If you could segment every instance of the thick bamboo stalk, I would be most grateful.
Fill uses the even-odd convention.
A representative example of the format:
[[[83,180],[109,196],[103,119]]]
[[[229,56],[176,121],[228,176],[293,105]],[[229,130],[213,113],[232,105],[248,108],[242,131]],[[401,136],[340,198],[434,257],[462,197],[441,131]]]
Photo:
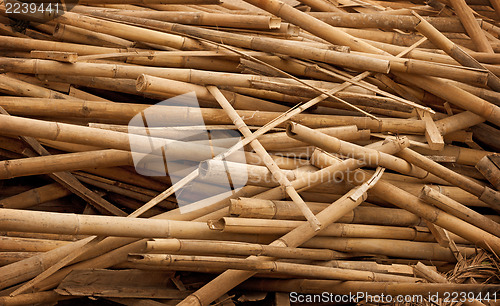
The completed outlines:
[[[0,252],[0,266],[4,266],[24,259],[40,254],[40,252]]]
[[[419,21],[417,17],[412,16],[390,15],[374,13],[356,14],[336,14],[317,12],[312,12],[308,14],[333,26],[339,27],[360,28],[377,28],[386,30],[399,29],[405,31],[413,31]],[[465,30],[461,22],[455,18],[447,17],[430,17],[424,16],[423,18],[441,32],[464,33]],[[475,20],[478,24],[483,22],[480,20]]]
[[[23,81],[17,79],[6,75],[7,74],[0,74],[0,91],[10,93],[8,94],[22,96],[42,98],[67,99],[75,99],[65,94],[49,89]]]
[[[119,37],[127,40],[138,41],[176,48],[176,49],[199,50],[203,50],[209,47],[204,44],[196,41],[192,39],[172,34],[164,33],[135,26],[132,26],[90,17],[71,12],[65,12],[65,14],[57,18],[57,22],[82,28],[99,33],[107,34]]]
[[[76,53],[65,52],[55,51],[38,51],[34,50],[30,52],[31,58],[53,60],[61,62],[75,63],[78,59],[78,54]]]
[[[434,242],[435,240],[431,233],[419,231],[414,228],[405,228],[390,226],[352,224],[334,223],[321,231],[317,236],[356,238],[369,238],[390,239],[429,242]],[[285,234],[304,223],[303,221],[280,220],[275,220],[248,218],[237,217],[239,218],[225,217],[219,220],[210,220],[208,223],[211,229],[229,233],[262,234],[272,234],[281,235]],[[467,241],[459,237],[453,237],[457,243],[467,244]]]
[[[15,252],[19,251],[28,252],[44,252],[49,251],[68,244],[66,241],[54,240],[41,239],[29,238],[7,237],[0,237],[1,244],[0,245],[0,251],[4,252],[7,251]]]
[[[58,301],[62,300],[71,299],[75,297],[69,296],[62,296],[54,291],[41,291],[43,292],[29,293],[23,294],[15,296],[16,297],[4,296],[0,297],[0,305],[11,306],[25,305],[38,304],[52,304]]]
[[[53,36],[59,40],[67,42],[89,45],[106,47],[125,48],[134,46],[134,42],[114,36],[84,29],[74,26],[62,24],[57,24],[54,29]]]
[[[134,165],[130,152],[115,150],[104,150],[100,151],[95,151],[76,153],[59,154],[55,155],[26,158],[16,160],[0,161],[0,179],[7,179],[22,176],[45,174],[57,172],[80,170],[86,168],[96,167],[95,168],[120,166],[127,165]]]
[[[474,166],[483,158],[489,154],[491,154],[491,152],[455,146],[450,145],[446,145],[443,150],[437,151],[424,148],[415,148],[415,151],[421,154],[430,155],[434,155],[451,156],[455,158],[457,163],[461,164]]]
[[[498,190],[500,190],[500,169],[499,156],[496,154],[493,154],[485,156],[480,160],[479,160],[475,166],[484,177]]]
[[[411,163],[426,170],[443,179],[477,196],[481,200],[488,204],[495,210],[500,211],[500,193],[486,186],[483,186],[429,159],[410,149],[405,149],[396,154]]]
[[[20,99],[5,97],[0,100],[0,105],[13,114],[30,116],[35,115],[47,117],[55,117],[76,116],[86,118],[110,119],[123,123],[127,123],[137,114],[143,111],[149,107],[142,104],[124,103],[109,103],[90,101],[74,101],[27,99],[23,99],[24,105],[16,102]],[[299,114],[292,115],[294,121],[312,128],[322,128],[351,125],[355,125],[360,129],[369,129],[374,132],[398,132],[406,134],[423,134],[425,130],[425,123],[420,120],[415,120],[383,118],[379,121],[366,117]],[[160,110],[157,115],[165,122],[169,122],[169,125],[192,123],[199,126],[200,112],[206,125],[219,124],[233,124],[223,110],[207,108],[194,109],[189,107],[169,106],[155,106]],[[263,126],[278,117],[281,113],[275,112],[237,110],[238,114],[243,117],[246,125]],[[34,137],[48,138],[40,135]],[[442,121],[437,121],[438,125]]]
[[[205,87],[193,84],[178,81],[155,77],[150,75],[142,74],[137,80],[136,87],[137,91],[142,92],[157,94],[167,93],[174,96],[184,94],[188,92],[195,92],[197,98],[203,101],[209,101],[213,103],[207,106],[216,106],[217,104],[215,100],[208,90]],[[288,107],[267,101],[242,95],[228,91],[224,91],[224,94],[232,101],[232,105],[237,109],[273,111],[285,111],[289,109]]]
[[[483,52],[494,53],[494,52],[491,46],[481,28],[475,19],[472,11],[466,4],[465,0],[449,0],[454,10],[467,32],[467,33],[476,44],[479,50],[479,51]]]
[[[332,2],[323,0],[300,0],[300,2],[309,6],[313,9],[317,11],[328,12],[335,12],[341,13],[345,12],[343,11],[333,4]]]
[[[465,66],[480,69],[484,69],[486,68],[470,55],[464,51],[458,46],[448,39],[448,38],[438,31],[430,24],[422,18],[418,18],[421,20],[416,27],[416,31],[417,30],[427,37],[432,43],[452,57],[460,63]],[[488,74],[488,86],[496,91],[500,91],[500,80],[497,76],[490,72]]]
[[[33,50],[48,51],[75,52],[80,55],[103,54],[125,52],[127,51],[123,49],[102,47],[60,42],[50,41],[43,41],[26,38],[13,37],[3,36],[0,42],[0,46],[5,49],[29,51]]]
[[[153,265],[179,267],[181,270],[183,266],[192,267],[199,267],[208,266],[226,269],[233,269],[263,272],[273,272],[296,276],[300,276],[310,278],[351,280],[368,281],[383,281],[416,282],[420,280],[418,278],[406,277],[366,271],[328,267],[290,263],[269,260],[263,261],[252,259],[245,259],[222,257],[170,255],[156,254],[130,254],[129,261],[137,263],[143,263]]]
[[[26,208],[38,205],[39,204],[67,196],[71,194],[71,192],[58,183],[54,183],[47,185],[32,189],[28,191],[0,200],[0,207],[5,208]]]
[[[458,217],[496,236],[500,236],[500,224],[469,208],[455,201],[433,189],[427,186],[422,189],[421,198],[430,203],[449,213]]]
[[[196,12],[164,11],[137,11],[127,10],[109,11],[107,12],[116,13],[121,15],[138,17],[169,22],[193,25],[199,25],[223,27],[249,29],[269,30],[270,29],[280,29],[281,19],[272,16],[254,15],[219,14],[214,13]]]
[[[156,253],[163,252],[163,253],[178,252],[186,254],[214,254],[235,255],[248,256],[253,255],[281,258],[319,260],[330,260],[342,258],[349,256],[330,250],[281,247],[267,245],[228,241],[192,240],[177,239],[173,238],[171,239],[156,239],[147,242],[147,251]]]
[[[231,204],[229,208],[230,215],[246,218],[278,219],[293,220],[303,220],[303,218],[294,206],[288,201],[275,201],[251,198],[240,198],[231,200]],[[337,222],[342,223],[372,224],[376,225],[399,226],[422,226],[422,219],[413,214],[400,209],[385,208],[379,207],[368,207],[360,206],[340,218]],[[310,202],[306,202],[311,209],[316,214],[325,208],[330,204],[324,203]]]

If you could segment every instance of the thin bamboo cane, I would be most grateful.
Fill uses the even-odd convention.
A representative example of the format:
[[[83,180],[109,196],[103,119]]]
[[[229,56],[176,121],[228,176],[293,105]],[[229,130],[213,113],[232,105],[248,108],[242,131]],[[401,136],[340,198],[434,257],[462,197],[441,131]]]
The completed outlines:
[[[221,257],[170,255],[156,254],[130,254],[129,261],[137,263],[143,263],[164,266],[170,266],[182,268],[184,266],[193,267],[208,266],[229,269],[247,270],[252,271],[285,273],[283,274],[313,278],[337,279],[348,280],[375,281],[417,282],[420,279],[403,276],[399,276],[373,272],[348,269],[335,268],[282,262],[269,260],[263,261],[252,259],[245,259]]]
[[[62,296],[58,294],[54,291],[41,291],[43,292],[29,293],[20,295],[13,297],[8,296],[4,296],[0,297],[0,304],[7,306],[27,305],[32,304],[51,304],[61,300],[71,299],[75,297],[69,296]]]
[[[13,95],[14,95],[43,98],[66,99],[75,99],[65,94],[39,86],[23,81],[8,76],[4,74],[0,74],[0,91],[6,92]]]
[[[30,52],[31,58],[42,59],[55,60],[61,62],[75,63],[78,59],[78,54],[76,53],[65,52],[55,51],[38,51],[34,50]]]
[[[446,145],[443,150],[437,151],[424,148],[415,148],[415,151],[421,154],[430,155],[435,155],[452,156],[456,158],[456,162],[460,164],[475,166],[481,159],[492,152],[478,150],[474,149],[466,148],[450,145]]]
[[[5,208],[26,208],[38,205],[39,204],[67,196],[72,192],[57,183],[47,185],[32,189],[28,191],[0,200],[0,207]]]
[[[346,255],[331,250],[319,249],[309,249],[299,248],[279,247],[267,245],[246,243],[229,241],[191,240],[177,239],[174,238],[170,239],[156,239],[147,242],[147,252],[163,252],[167,253],[174,252],[178,252],[186,254],[214,254],[237,255],[248,256],[252,255],[265,256],[280,258],[319,260],[330,260],[347,257]]]
[[[488,218],[442,194],[437,191],[426,186],[422,189],[421,198],[445,211],[458,217],[496,236],[500,236],[500,224]]]
[[[105,0],[104,4],[170,4],[221,4],[220,0]],[[103,4],[103,2],[98,0],[83,0],[80,4]]]
[[[310,210],[294,188],[292,187],[290,182],[286,176],[276,164],[271,157],[257,139],[250,142],[250,145],[263,160],[266,166],[280,185],[286,192],[301,211],[309,222],[312,228],[316,230],[316,231],[320,229],[321,225],[319,221]],[[234,125],[240,130],[244,137],[249,137],[253,134],[248,127],[216,86],[210,86],[206,88],[210,92],[232,120]]]
[[[0,252],[0,266],[4,266],[24,259],[40,254],[40,252]]]

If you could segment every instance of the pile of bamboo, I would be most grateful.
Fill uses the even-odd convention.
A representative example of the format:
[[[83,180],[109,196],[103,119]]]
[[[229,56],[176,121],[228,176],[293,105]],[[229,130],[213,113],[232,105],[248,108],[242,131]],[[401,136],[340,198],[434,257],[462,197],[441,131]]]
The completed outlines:
[[[223,0],[81,0],[77,5],[61,4],[61,11],[49,13],[42,8],[51,1],[10,1],[0,1],[0,305],[65,304],[64,300],[93,298],[97,306],[103,302],[127,305],[231,305],[247,302],[287,305],[294,301],[337,302],[350,293],[358,297],[350,302],[377,304],[373,297],[390,296],[386,304],[445,305],[459,301],[469,305],[494,305],[500,298],[500,53],[500,0]],[[43,10],[13,13],[13,6],[34,2]],[[327,299],[317,300],[319,294],[327,292]],[[407,298],[396,303],[397,295]]]

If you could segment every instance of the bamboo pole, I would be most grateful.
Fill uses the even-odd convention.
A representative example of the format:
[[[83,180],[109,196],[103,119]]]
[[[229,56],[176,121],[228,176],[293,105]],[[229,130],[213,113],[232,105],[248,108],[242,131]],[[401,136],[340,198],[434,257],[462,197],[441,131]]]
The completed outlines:
[[[156,254],[130,254],[129,261],[136,263],[144,263],[149,265],[170,266],[182,268],[183,267],[203,267],[208,265],[212,267],[227,269],[231,269],[246,270],[258,272],[275,272],[293,276],[300,276],[310,278],[351,280],[368,281],[396,281],[404,283],[409,282],[418,282],[419,278],[392,275],[366,271],[308,265],[267,260],[263,261],[254,259],[245,259],[222,257],[170,255]]]
[[[435,242],[434,238],[431,233],[419,231],[414,228],[405,228],[390,226],[384,226],[357,224],[352,224],[334,223],[329,226],[320,232],[317,236],[356,238],[372,238],[385,239],[404,240],[426,242]],[[304,223],[303,221],[281,220],[274,220],[250,218],[249,219],[240,217],[237,218],[227,217],[217,220],[209,220],[208,225],[213,230],[230,233],[261,234],[272,234],[281,235],[285,234]],[[468,244],[467,241],[459,237],[453,237],[457,243]]]
[[[261,256],[268,256],[280,258],[319,260],[330,260],[344,258],[349,255],[325,249],[316,249],[294,248],[273,246],[267,245],[228,241],[190,240],[172,238],[170,239],[156,239],[147,242],[147,251],[156,253],[163,252],[163,253],[178,252],[186,254],[214,254],[235,255],[248,256],[252,255]]]
[[[134,46],[134,42],[114,36],[84,29],[74,26],[62,24],[58,23],[60,24],[56,24],[53,32],[53,36],[59,40],[67,42],[89,45],[99,46],[111,48],[128,48]]]
[[[155,77],[149,75],[143,74],[137,78],[136,88],[138,92],[143,92],[157,94],[167,93],[174,96],[180,95],[189,92],[195,92],[197,98],[203,101],[217,102],[205,87],[193,84],[178,81]],[[232,105],[237,109],[254,110],[258,110],[282,112],[287,110],[290,108],[275,103],[242,95],[228,91],[224,91],[224,94],[232,101]],[[207,106],[214,106],[218,103],[210,104]]]
[[[34,206],[46,202],[64,197],[73,194],[69,190],[65,188],[58,183],[55,183],[32,189],[28,191],[0,200],[0,207],[5,208],[26,208]]]
[[[455,201],[433,189],[426,186],[422,190],[421,196],[425,201],[438,207],[443,210],[464,220],[496,236],[500,236],[500,224]]]
[[[236,216],[243,218],[280,219],[289,220],[304,220],[301,215],[289,201],[283,201],[267,200],[251,198],[240,198],[231,200],[231,204],[229,208],[229,215]],[[418,226],[422,225],[422,219],[413,214],[400,209],[396,209],[379,207],[368,207],[360,206],[340,218],[337,222],[342,223],[368,224],[394,226]],[[329,203],[306,202],[315,215],[327,207]]]

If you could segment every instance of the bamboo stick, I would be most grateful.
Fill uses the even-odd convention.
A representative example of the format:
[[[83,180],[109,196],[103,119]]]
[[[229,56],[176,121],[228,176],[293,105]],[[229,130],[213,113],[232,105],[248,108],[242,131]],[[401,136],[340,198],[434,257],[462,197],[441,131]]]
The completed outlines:
[[[26,208],[38,205],[39,204],[67,196],[72,192],[57,183],[52,184],[46,185],[41,187],[32,189],[28,191],[0,200],[0,207],[5,208]]]
[[[156,239],[147,242],[147,251],[171,253],[169,252],[178,252],[190,254],[214,254],[237,255],[249,256],[251,255],[268,256],[280,258],[320,260],[330,260],[340,258],[345,258],[347,255],[330,250],[322,249],[311,249],[297,248],[281,247],[266,245],[227,241],[193,240],[177,239],[174,238],[170,239]]]
[[[471,209],[430,188],[426,186],[422,189],[421,198],[445,211],[458,217],[496,236],[500,236],[500,224],[482,215]]]
[[[105,47],[116,48],[125,48],[134,46],[134,42],[114,36],[97,32],[92,31],[74,26],[57,23],[59,24],[56,24],[52,35],[59,40],[67,42],[90,45]]]
[[[213,267],[217,267],[227,269],[233,269],[266,272],[276,272],[296,276],[332,279],[374,281],[418,282],[417,278],[384,274],[374,272],[345,269],[307,265],[274,261],[262,261],[253,259],[244,259],[221,257],[169,255],[155,254],[130,254],[129,260],[136,263],[143,263],[155,265],[161,265],[180,266],[197,267],[209,265]]]

